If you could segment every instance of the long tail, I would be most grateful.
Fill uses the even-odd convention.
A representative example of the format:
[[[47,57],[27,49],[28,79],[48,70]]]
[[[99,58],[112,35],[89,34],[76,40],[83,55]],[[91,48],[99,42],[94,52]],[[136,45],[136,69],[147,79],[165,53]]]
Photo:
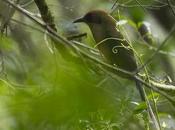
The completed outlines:
[[[149,114],[151,118],[154,123],[155,127],[157,130],[161,130],[160,126],[156,117],[153,112],[152,108],[146,96],[146,94],[144,88],[143,88],[141,83],[139,81],[135,80],[136,86],[138,90],[142,101],[146,102],[148,109],[147,109]]]

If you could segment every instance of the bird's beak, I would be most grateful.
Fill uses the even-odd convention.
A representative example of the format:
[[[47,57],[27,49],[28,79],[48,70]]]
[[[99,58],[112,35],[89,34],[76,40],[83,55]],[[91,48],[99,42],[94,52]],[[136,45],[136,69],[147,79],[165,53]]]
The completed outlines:
[[[84,18],[82,17],[80,18],[79,18],[73,21],[73,23],[76,23],[85,22]]]

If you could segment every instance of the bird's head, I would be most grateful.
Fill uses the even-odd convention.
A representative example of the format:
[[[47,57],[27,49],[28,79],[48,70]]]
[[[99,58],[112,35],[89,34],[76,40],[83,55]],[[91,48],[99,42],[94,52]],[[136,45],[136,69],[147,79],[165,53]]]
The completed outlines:
[[[85,23],[89,25],[93,24],[96,25],[110,24],[114,25],[115,24],[115,20],[106,12],[101,10],[94,10],[92,11],[91,11],[87,13],[82,17],[75,20],[74,23],[84,22]]]
[[[94,10],[92,11],[91,11],[87,13],[82,17],[75,20],[74,23],[78,23],[82,22],[87,24],[91,30],[93,34],[96,41],[99,41],[105,38],[108,33],[110,33],[111,30],[115,29],[116,23],[115,19],[106,12],[101,10]]]

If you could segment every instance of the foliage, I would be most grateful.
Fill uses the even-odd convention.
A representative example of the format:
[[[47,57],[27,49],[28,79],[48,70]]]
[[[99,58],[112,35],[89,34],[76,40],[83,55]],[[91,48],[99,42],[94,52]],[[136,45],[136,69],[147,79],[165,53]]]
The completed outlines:
[[[150,124],[145,109],[147,104],[140,102],[140,98],[133,82],[110,74],[105,70],[103,66],[96,63],[78,52],[73,52],[63,55],[63,51],[60,48],[61,41],[56,41],[49,37],[46,31],[32,20],[25,15],[11,8],[4,2],[0,1],[0,27],[2,34],[0,38],[1,71],[0,84],[0,129],[9,130],[101,130],[132,130],[130,129],[138,130],[146,128],[155,129]],[[163,8],[170,11],[168,17],[172,15],[170,20],[174,21],[175,17],[170,10],[170,4],[172,4],[172,9],[175,10],[173,0],[168,4],[166,0],[160,2],[156,0],[142,1],[135,0],[131,1],[118,1],[116,5],[111,9],[115,1],[96,0],[97,4],[94,4],[94,1],[74,0],[75,1],[67,0],[52,0],[46,2],[51,12],[46,15],[53,15],[52,18],[57,26],[58,34],[64,37],[71,37],[86,32],[87,37],[79,37],[75,39],[81,43],[86,43],[87,47],[78,46],[80,49],[90,54],[95,58],[102,59],[97,50],[89,51],[88,47],[94,48],[94,42],[92,35],[87,26],[83,25],[76,26],[71,22],[76,18],[84,14],[89,10],[96,9],[100,9],[107,10],[116,20],[127,20],[126,24],[122,25],[124,33],[133,46],[138,55],[138,61],[140,57],[143,63],[144,63],[168,35],[170,31],[166,25],[158,23],[155,19],[154,11]],[[156,56],[152,58],[151,63],[147,65],[148,75],[164,83],[171,84],[175,83],[174,76],[174,45],[173,45],[175,37],[173,32],[166,44]],[[174,120],[175,116],[174,111],[174,107],[163,97],[157,93],[150,94],[150,90],[146,89],[150,101],[155,100],[159,118],[162,129],[168,130],[175,129]],[[151,38],[153,38],[153,45],[147,44],[141,37],[137,29],[138,25],[145,20],[149,22],[152,30]],[[16,0],[19,5],[30,12],[33,16],[38,17],[38,10],[34,1]],[[174,91],[168,95],[174,96]],[[6,11],[9,15],[4,15]],[[76,46],[75,42],[70,42]]]

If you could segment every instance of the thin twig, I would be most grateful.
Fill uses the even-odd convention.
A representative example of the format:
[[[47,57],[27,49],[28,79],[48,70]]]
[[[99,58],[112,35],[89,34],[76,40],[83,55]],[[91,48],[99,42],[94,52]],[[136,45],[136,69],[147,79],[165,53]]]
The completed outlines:
[[[147,11],[138,0],[135,0],[146,13]]]
[[[175,12],[171,3],[170,0],[167,0],[167,2],[174,16],[175,16]]]
[[[113,10],[119,0],[116,0],[112,7],[111,6],[111,10],[112,8]]]
[[[88,50],[94,54],[98,56],[100,56],[99,51],[98,50],[87,45],[83,43],[76,41],[73,40],[72,42],[78,46],[79,46]],[[33,29],[42,33],[44,33],[46,32],[42,29],[38,28],[26,23],[19,21],[15,19],[11,19],[11,21],[22,25],[25,26],[29,27],[29,28]],[[68,39],[67,37],[66,39]]]
[[[159,9],[163,7],[168,6],[167,4],[165,5],[142,5],[142,7],[144,7],[146,9],[153,9],[151,10],[155,9],[153,10]],[[118,7],[128,8],[132,8],[139,7],[141,6],[136,4],[128,5],[122,4],[118,4]]]
[[[79,38],[86,37],[87,35],[87,33],[80,33],[82,34],[78,34],[66,37],[68,41],[69,40],[73,40]]]
[[[20,4],[22,8],[24,8],[34,3],[34,0],[31,0],[24,3],[25,4]]]

